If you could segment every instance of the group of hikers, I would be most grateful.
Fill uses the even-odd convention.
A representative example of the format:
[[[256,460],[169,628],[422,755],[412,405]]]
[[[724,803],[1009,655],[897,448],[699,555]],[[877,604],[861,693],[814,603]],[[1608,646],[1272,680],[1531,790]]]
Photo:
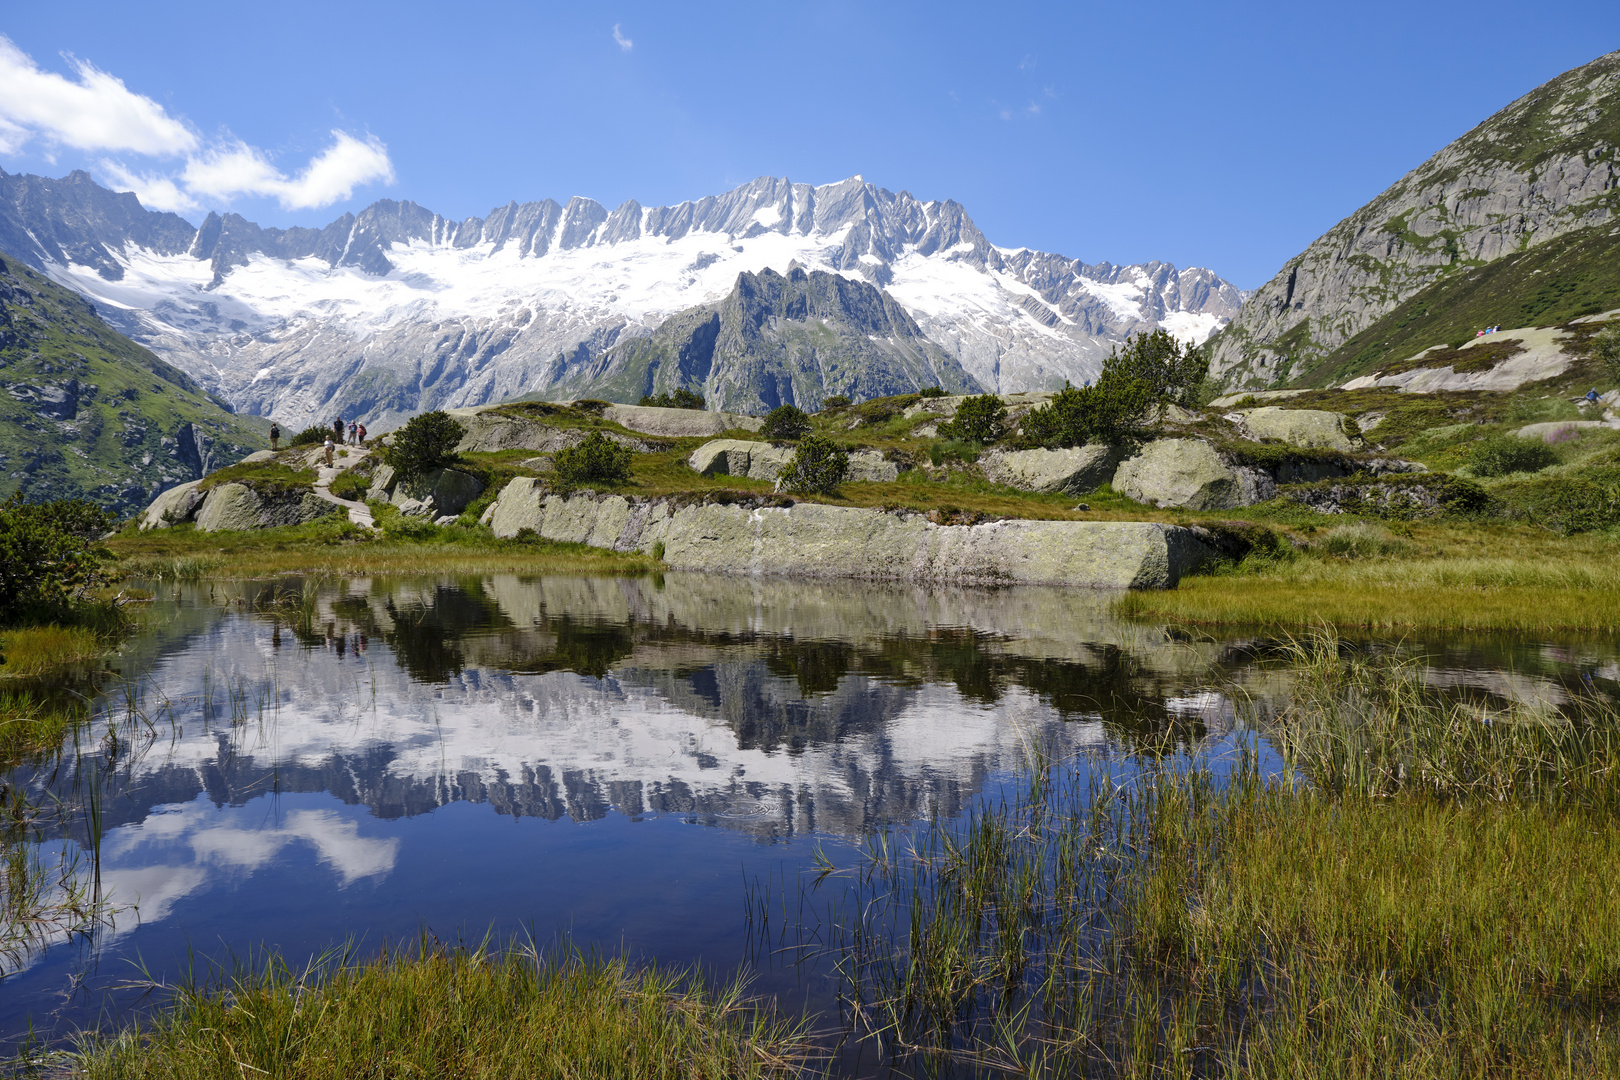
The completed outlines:
[[[1478,331],[1475,337],[1482,337],[1500,331],[1500,326],[1490,326]]]
[[[332,434],[325,438],[323,446],[326,464],[329,468],[333,463],[334,448],[338,445],[346,445],[364,446],[367,436],[367,429],[361,421],[351,419],[346,425],[342,417],[334,418],[332,426]],[[272,451],[279,449],[280,426],[273,422],[269,433]]]

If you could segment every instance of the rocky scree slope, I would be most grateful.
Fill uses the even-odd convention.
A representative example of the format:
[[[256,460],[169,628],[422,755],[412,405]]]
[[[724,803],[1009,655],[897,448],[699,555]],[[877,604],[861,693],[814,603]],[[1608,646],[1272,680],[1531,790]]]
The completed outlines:
[[[667,393],[684,386],[704,393],[709,407],[744,413],[762,413],[782,404],[796,404],[814,411],[825,397],[840,394],[859,401],[939,386],[954,393],[979,391],[980,387],[951,355],[928,339],[894,297],[865,282],[822,271],[807,272],[795,265],[784,276],[771,270],[739,274],[735,288],[723,301],[679,313],[647,335],[620,342],[557,389],[559,396],[635,402],[646,394]]]
[[[33,501],[82,496],[120,514],[135,511],[161,491],[234,462],[266,442],[257,421],[236,417],[190,378],[108,326],[82,297],[53,283],[9,257],[0,257],[0,496],[19,491]]]
[[[724,300],[741,274],[800,265],[883,288],[978,384],[997,390],[1041,389],[1094,377],[1110,348],[1131,333],[1162,326],[1199,340],[1237,313],[1243,296],[1209,270],[1153,262],[1132,266],[1091,264],[1029,249],[999,249],[982,234],[959,204],[888,191],[857,177],[820,187],[766,177],[718,195],[662,208],[628,202],[611,211],[588,198],[508,204],[484,216],[452,221],[410,202],[382,201],[320,229],[266,229],[235,215],[211,215],[197,228],[175,216],[144,211],[133,195],[112,193],[81,172],[60,180],[0,173],[0,247],[116,312],[119,326],[245,411],[274,417],[291,429],[335,415],[365,414],[377,432],[414,411],[489,403],[543,392],[577,378],[620,341],[652,333],[674,314]]]
[[[1240,315],[1212,341],[1212,372],[1234,388],[1254,388],[1309,376],[1335,352],[1404,305],[1403,319],[1389,321],[1358,343],[1358,350],[1378,341],[1357,367],[1335,357],[1342,374],[1361,374],[1385,355],[1391,334],[1456,303],[1457,298],[1428,292],[1440,285],[1473,279],[1491,284],[1493,300],[1540,291],[1548,301],[1538,314],[1548,322],[1601,310],[1602,298],[1583,298],[1577,310],[1561,310],[1594,265],[1613,261],[1620,194],[1620,51],[1559,76],[1516,101],[1447,146],[1307,247],[1246,302]],[[1510,314],[1491,314],[1488,302],[1470,315],[1504,325],[1523,325]],[[1595,248],[1567,262],[1552,244]],[[1506,259],[1510,281],[1479,272]],[[1439,343],[1425,339],[1409,352]]]

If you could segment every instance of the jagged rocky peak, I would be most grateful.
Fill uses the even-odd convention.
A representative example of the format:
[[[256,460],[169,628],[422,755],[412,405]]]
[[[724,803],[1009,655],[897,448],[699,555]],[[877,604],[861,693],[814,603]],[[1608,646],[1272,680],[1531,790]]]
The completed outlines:
[[[590,198],[512,202],[483,216],[453,221],[409,201],[382,200],[320,228],[263,228],[232,213],[209,214],[196,229],[173,215],[89,215],[81,206],[112,199],[125,210],[139,204],[75,177],[60,181],[0,177],[0,236],[55,237],[54,247],[19,241],[18,257],[106,306],[122,328],[240,408],[295,426],[336,412],[371,414],[375,431],[414,411],[548,393],[602,366],[603,354],[618,343],[649,335],[675,315],[728,298],[741,275],[800,270],[870,283],[976,385],[1003,390],[1041,389],[1093,377],[1111,348],[1132,332],[1164,326],[1199,341],[1236,313],[1242,297],[1215,275],[1156,263],[1123,267],[992,245],[960,204],[891,191],[857,177],[819,186],[766,176],[721,194],[656,208],[630,199],[611,210]],[[318,259],[331,275],[362,273],[371,279],[365,290],[330,289],[310,267]],[[205,260],[212,272],[204,282],[180,260],[144,258],[143,252]]]
[[[1213,369],[1237,385],[1252,387],[1308,372],[1331,352],[1407,300],[1445,279],[1584,229],[1611,226],[1620,206],[1620,52],[1613,52],[1563,74],[1514,101],[1442,149],[1308,246],[1258,291],[1215,344]]]

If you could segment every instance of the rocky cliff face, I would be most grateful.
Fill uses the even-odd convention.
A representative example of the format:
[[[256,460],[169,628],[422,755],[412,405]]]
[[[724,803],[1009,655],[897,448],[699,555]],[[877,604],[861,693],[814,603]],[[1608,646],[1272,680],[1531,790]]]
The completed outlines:
[[[1200,340],[1238,312],[1240,292],[1206,269],[1082,263],[1053,254],[992,246],[958,203],[921,200],[854,179],[819,187],[766,177],[723,194],[667,207],[644,207],[632,200],[611,211],[588,198],[509,204],[483,216],[453,222],[410,202],[382,201],[320,229],[264,229],[236,215],[211,215],[195,230],[175,216],[140,213],[132,195],[113,195],[78,172],[62,181],[0,174],[0,246],[102,304],[116,324],[245,411],[274,417],[289,428],[339,413],[365,415],[377,431],[399,416],[426,408],[481,404],[553,390],[590,367],[618,342],[649,335],[676,314],[726,299],[741,274],[800,267],[869,283],[904,308],[921,332],[986,389],[1038,389],[1093,377],[1112,346],[1132,332],[1162,326]]]
[[[1620,201],[1620,167],[1615,158],[1620,139],[1620,51],[1563,74],[1512,103],[1446,147],[1310,245],[1246,302],[1241,314],[1215,339],[1212,368],[1235,388],[1251,388],[1304,375],[1339,346],[1412,297],[1444,280],[1583,230],[1612,229]]]
[[[263,444],[263,436],[249,423],[233,415],[186,375],[110,328],[83,299],[8,258],[0,257],[0,497],[20,490],[30,501],[82,496],[123,514],[140,508],[161,491],[231,463]]]
[[[840,393],[856,401],[939,385],[954,392],[978,392],[979,387],[955,358],[927,338],[894,297],[861,280],[793,266],[785,276],[770,270],[740,274],[733,290],[723,301],[678,314],[646,336],[620,342],[559,385],[562,396],[630,401],[683,386],[701,391],[710,407],[757,415],[782,404],[796,404],[815,410],[825,397]]]

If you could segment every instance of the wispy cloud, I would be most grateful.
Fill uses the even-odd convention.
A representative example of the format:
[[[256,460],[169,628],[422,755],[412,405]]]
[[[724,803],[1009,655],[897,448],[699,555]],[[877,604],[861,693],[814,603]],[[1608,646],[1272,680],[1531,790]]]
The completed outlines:
[[[615,42],[622,50],[628,52],[635,46],[633,40],[627,37],[622,33],[620,24],[615,23],[613,27],[612,32],[612,37]]]
[[[51,161],[61,147],[102,154],[96,171],[115,188],[134,191],[145,205],[158,210],[193,211],[209,202],[226,203],[243,196],[275,198],[286,209],[313,209],[348,199],[359,185],[393,181],[395,174],[386,146],[374,136],[359,137],[341,130],[332,130],[330,144],[291,176],[282,171],[264,151],[237,138],[203,141],[183,118],[172,116],[154,100],[129,90],[121,80],[84,61],[67,57],[77,79],[43,70],[10,40],[0,35],[0,155],[14,155],[35,146]],[[117,154],[159,159],[184,158],[180,167],[130,166]]]

